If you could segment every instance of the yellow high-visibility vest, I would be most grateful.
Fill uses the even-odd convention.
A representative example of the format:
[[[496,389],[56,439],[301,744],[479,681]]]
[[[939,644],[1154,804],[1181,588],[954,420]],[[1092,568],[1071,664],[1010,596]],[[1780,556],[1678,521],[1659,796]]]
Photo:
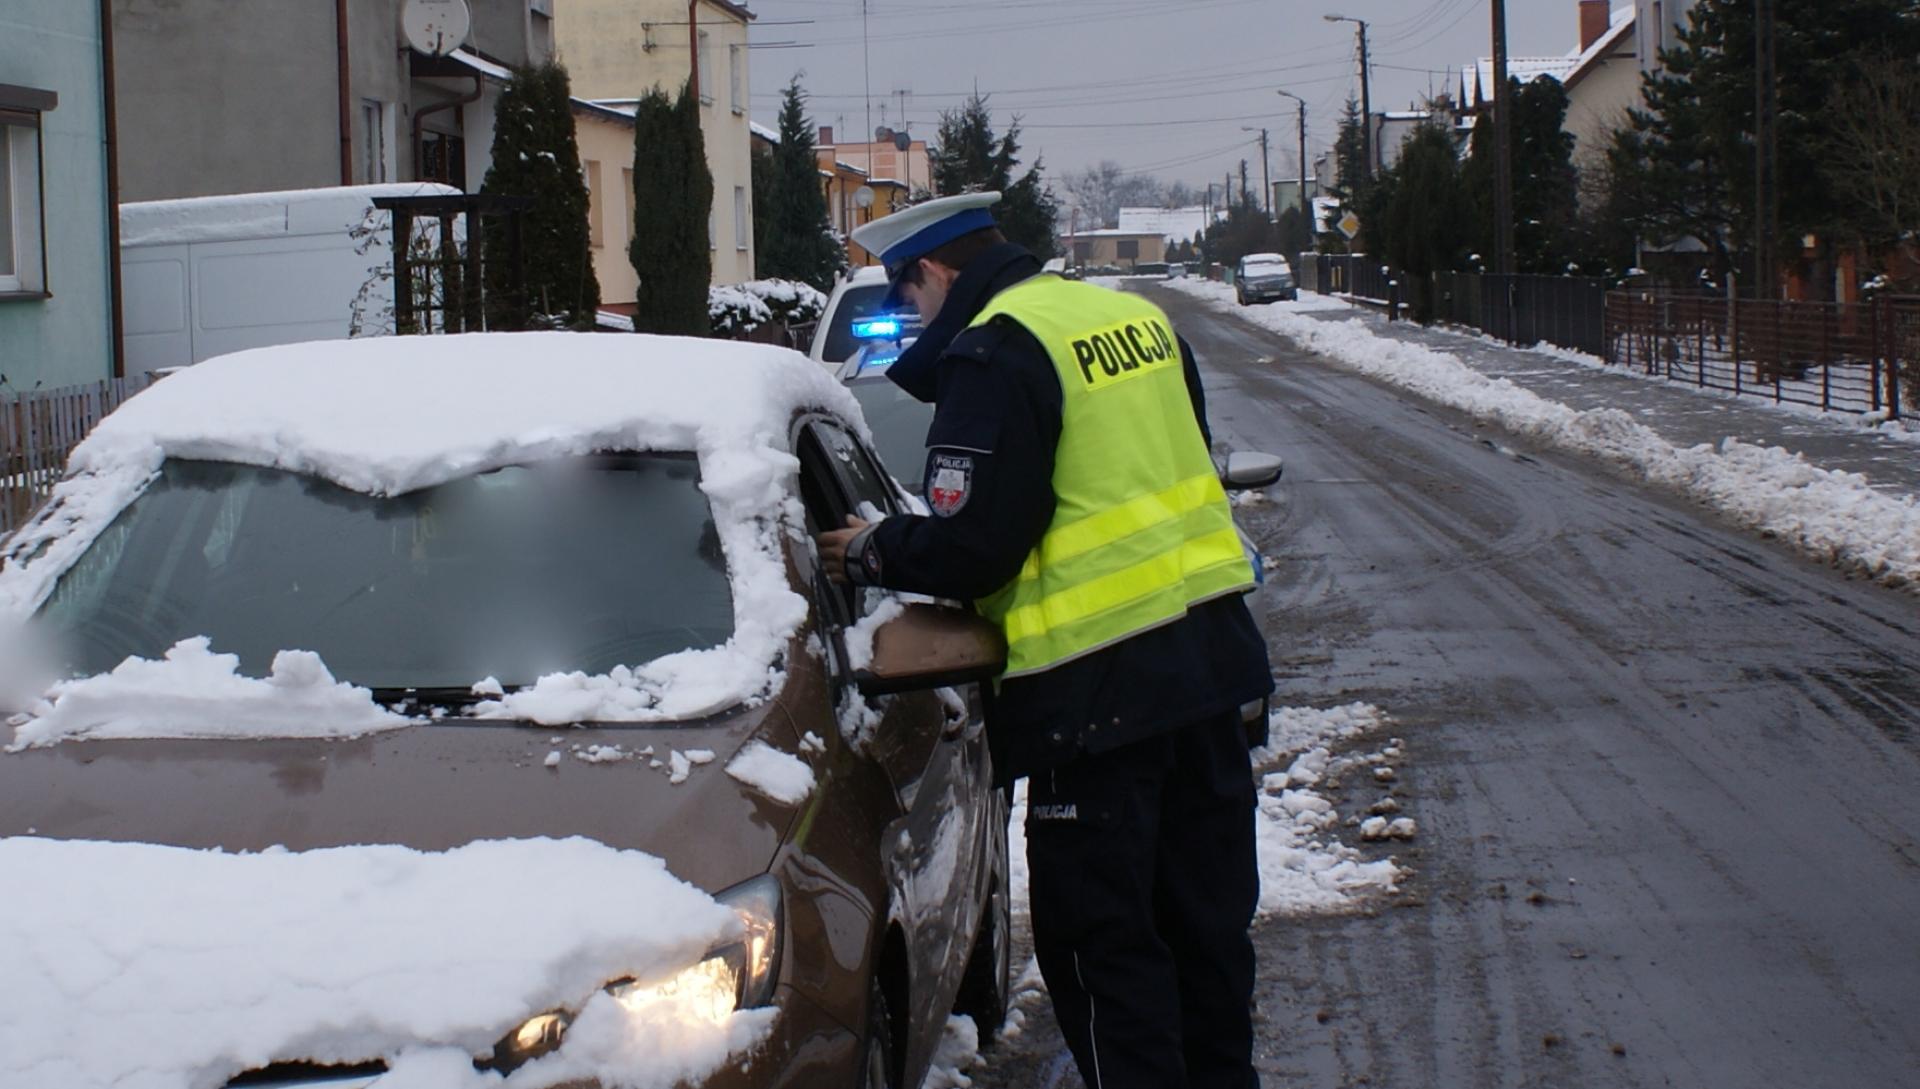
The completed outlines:
[[[1006,677],[1037,673],[1180,618],[1196,603],[1253,588],[1253,572],[1237,536],[1224,491],[1196,420],[1173,327],[1160,308],[1137,296],[1042,274],[998,293],[974,321],[975,326],[1004,315],[1025,327],[1048,352],[1063,390],[1063,419],[1052,479],[1056,502],[1052,523],[1014,581],[975,604],[982,614],[1002,625],[1010,649]]]

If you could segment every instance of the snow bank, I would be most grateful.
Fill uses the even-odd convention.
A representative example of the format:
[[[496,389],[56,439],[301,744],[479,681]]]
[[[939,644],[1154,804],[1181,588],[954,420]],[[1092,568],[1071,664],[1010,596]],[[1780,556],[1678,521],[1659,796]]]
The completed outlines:
[[[56,683],[16,729],[9,752],[68,739],[271,737],[352,737],[408,725],[410,720],[376,705],[369,690],[336,681],[319,656],[304,650],[279,651],[265,680],[240,676],[237,655],[213,653],[205,636],[179,641],[160,662],[131,656],[108,674]]]
[[[1920,594],[1920,504],[1911,496],[1893,496],[1874,491],[1862,475],[1820,468],[1781,448],[1752,445],[1729,437],[1716,446],[1677,447],[1618,408],[1577,411],[1500,379],[1488,378],[1448,354],[1375,335],[1359,320],[1336,324],[1305,317],[1280,305],[1238,309],[1224,285],[1176,280],[1167,285],[1280,333],[1348,367],[1513,431],[1575,452],[1598,457],[1711,506],[1746,527],[1779,538],[1811,557]]]
[[[608,1085],[660,1087],[698,1079],[754,1044],[769,1023],[767,1010],[719,1016],[686,1003],[618,1001],[601,987],[624,977],[650,982],[677,974],[739,929],[735,914],[669,874],[659,859],[579,839],[480,842],[437,855],[381,846],[240,855],[150,845],[0,838],[0,871],[8,875],[8,907],[0,921],[0,1088],[179,1089],[219,1086],[233,1075],[283,1059],[338,1063],[386,1059],[392,1083],[455,1089],[552,1085],[566,1078],[608,1074]],[[476,1072],[470,1063],[527,1018],[557,1008],[580,1012],[563,1048],[506,1078]]]
[[[681,653],[600,676],[556,675],[493,702],[482,713],[544,722],[665,720],[692,717],[773,691],[782,680],[777,663],[808,612],[807,600],[788,585],[781,535],[803,524],[788,487],[798,464],[787,448],[787,428],[796,410],[821,407],[861,426],[857,403],[831,376],[796,353],[770,346],[684,338],[542,332],[315,342],[234,353],[184,370],[133,398],[102,422],[69,458],[70,473],[41,515],[10,539],[0,560],[0,614],[30,615],[49,595],[58,577],[143,489],[166,457],[227,461],[312,474],[365,494],[397,495],[500,467],[601,451],[694,451],[732,580],[735,632],[723,647]]]
[[[1256,835],[1261,887],[1258,915],[1263,916],[1349,910],[1368,894],[1392,890],[1402,871],[1390,860],[1365,861],[1357,851],[1338,842],[1330,833],[1340,822],[1332,803],[1313,788],[1341,770],[1340,760],[1332,755],[1331,747],[1381,728],[1388,719],[1377,707],[1358,703],[1329,709],[1280,708],[1269,715],[1269,744],[1253,753],[1256,773],[1287,762],[1286,770],[1263,774],[1257,801]]]
[[[779,751],[761,741],[753,741],[746,746],[724,767],[727,774],[747,786],[783,804],[796,805],[812,793],[815,781],[812,769],[798,757]]]

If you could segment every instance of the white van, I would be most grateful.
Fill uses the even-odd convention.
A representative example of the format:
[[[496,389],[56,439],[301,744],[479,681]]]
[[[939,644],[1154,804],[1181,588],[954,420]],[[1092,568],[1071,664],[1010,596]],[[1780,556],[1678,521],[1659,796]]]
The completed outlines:
[[[375,217],[374,197],[459,194],[459,190],[435,183],[406,183],[127,203],[120,208],[122,293],[127,369],[132,373],[186,365],[241,349],[312,340],[347,338],[352,327],[356,298],[368,289],[362,307],[370,318],[392,308],[391,281],[376,274],[392,263],[385,212]],[[369,238],[364,228],[377,222],[381,228]]]

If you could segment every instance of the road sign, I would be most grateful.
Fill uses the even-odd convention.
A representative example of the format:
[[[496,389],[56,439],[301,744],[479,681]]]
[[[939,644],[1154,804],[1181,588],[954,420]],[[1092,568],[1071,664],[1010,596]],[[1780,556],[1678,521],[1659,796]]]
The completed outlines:
[[[1347,211],[1337,222],[1336,226],[1344,234],[1347,239],[1351,240],[1355,238],[1359,232],[1361,225],[1359,218],[1353,211]]]

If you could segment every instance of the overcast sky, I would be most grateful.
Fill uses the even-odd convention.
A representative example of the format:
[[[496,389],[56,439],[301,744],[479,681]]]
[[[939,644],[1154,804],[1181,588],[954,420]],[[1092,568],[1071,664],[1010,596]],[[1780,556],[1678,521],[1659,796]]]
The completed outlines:
[[[908,91],[903,114],[916,138],[933,135],[940,111],[956,107],[975,86],[989,98],[999,128],[1016,113],[1022,118],[1024,158],[1043,156],[1047,173],[1055,178],[1103,160],[1199,187],[1248,161],[1255,186],[1261,164],[1256,134],[1240,128],[1266,126],[1271,134],[1273,177],[1295,170],[1296,106],[1274,92],[1286,88],[1307,100],[1309,156],[1330,145],[1345,99],[1359,90],[1354,24],[1324,21],[1330,11],[1370,23],[1374,110],[1400,109],[1456,84],[1460,66],[1491,52],[1489,0],[867,0],[867,68],[863,69],[862,0],[751,0],[759,21],[752,32],[753,116],[765,124],[775,124],[780,89],[798,72],[817,124],[836,125],[842,141],[902,119],[900,91]],[[1577,0],[1507,0],[1511,55],[1563,55],[1577,44]]]

